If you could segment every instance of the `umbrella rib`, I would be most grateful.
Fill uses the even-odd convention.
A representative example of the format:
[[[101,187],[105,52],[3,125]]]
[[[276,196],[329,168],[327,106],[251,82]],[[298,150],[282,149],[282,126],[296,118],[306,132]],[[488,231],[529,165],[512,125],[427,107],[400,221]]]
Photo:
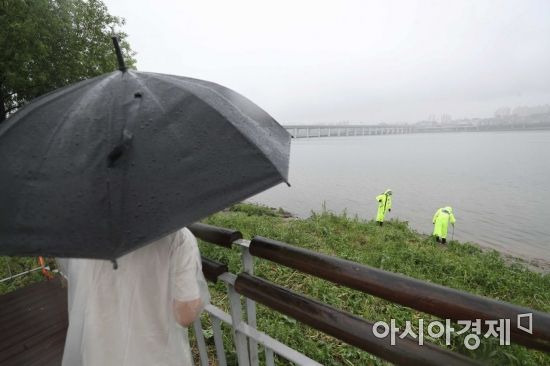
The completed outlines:
[[[40,172],[47,159],[49,152],[54,141],[59,132],[75,113],[74,111],[67,108],[71,112],[64,116],[60,123],[58,123],[54,131],[50,137],[47,145],[45,151],[44,157],[41,162],[36,172]],[[74,105],[78,103],[88,95],[92,91],[99,87],[102,87],[104,83],[106,83],[112,78],[107,78],[103,80],[95,86],[88,90],[82,95],[79,99],[72,103]],[[77,110],[80,110],[84,107],[78,106]]]
[[[148,92],[147,95],[151,96],[152,99],[161,110],[164,113],[166,111],[164,107],[155,95],[139,76],[139,74],[132,71],[129,71],[130,74],[135,77],[135,79],[139,85],[143,88]]]
[[[140,87],[147,91],[149,95],[163,113],[165,112],[165,109],[158,99],[156,98],[154,93],[142,81],[139,76],[140,74],[133,71],[128,71],[127,74],[131,75],[136,82]],[[110,228],[111,236],[114,237],[115,229],[112,225],[114,212],[113,211],[113,203],[112,188],[109,183],[107,184],[108,193],[109,211],[110,218],[109,222],[111,223]],[[119,233],[118,245],[116,245],[115,254],[117,256],[124,252],[125,244],[125,234]],[[127,170],[124,170],[121,177],[120,188],[121,192],[125,192],[128,183],[127,176]],[[125,208],[127,203],[126,194],[121,194],[119,203],[117,206],[120,212],[125,212]],[[123,134],[128,126],[129,118],[126,118],[123,124],[122,128]],[[110,180],[110,171],[108,169],[107,173],[109,178],[108,182],[112,181]],[[123,222],[118,222],[121,227]],[[110,127],[109,131],[111,131]]]
[[[244,116],[250,120],[254,120],[246,114],[239,108],[227,98],[220,93],[216,90],[206,85],[198,83],[191,83],[185,80],[178,79],[178,78],[171,75],[161,74],[154,74],[159,76],[159,79],[167,78],[179,82],[187,83],[197,87],[205,89],[212,93],[216,95],[222,100],[233,107],[240,115]],[[289,184],[283,173],[278,168],[264,151],[260,148],[258,149],[261,153],[271,165],[280,175],[285,183]],[[253,146],[257,146],[257,144],[241,131],[237,126],[233,125],[238,133],[249,143]],[[200,99],[202,99],[197,95],[188,90],[187,91],[191,94]],[[216,112],[223,116],[219,111]],[[277,122],[274,120],[275,124]]]
[[[103,76],[98,76],[98,77],[81,81],[75,85],[71,85],[66,87],[62,94],[55,90],[39,97],[31,101],[31,103],[27,104],[22,108],[13,116],[8,118],[1,126],[6,128],[0,128],[0,136],[4,136],[15,127],[19,126],[21,125],[17,123],[19,119],[24,118],[27,114],[35,112],[37,108],[44,104],[47,104],[52,102],[63,97],[67,94],[72,93],[87,86],[92,82],[102,77]],[[31,109],[27,109],[26,107],[31,105],[36,107]]]

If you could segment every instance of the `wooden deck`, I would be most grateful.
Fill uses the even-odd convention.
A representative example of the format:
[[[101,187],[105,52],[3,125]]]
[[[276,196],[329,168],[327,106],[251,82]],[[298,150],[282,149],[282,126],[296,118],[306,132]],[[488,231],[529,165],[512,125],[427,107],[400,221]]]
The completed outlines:
[[[6,366],[11,365],[34,365],[47,366],[60,365],[62,357],[68,323],[67,306],[67,296],[66,289],[61,286],[60,282],[57,278],[51,281],[45,281],[33,284],[10,293],[0,296],[0,365]]]

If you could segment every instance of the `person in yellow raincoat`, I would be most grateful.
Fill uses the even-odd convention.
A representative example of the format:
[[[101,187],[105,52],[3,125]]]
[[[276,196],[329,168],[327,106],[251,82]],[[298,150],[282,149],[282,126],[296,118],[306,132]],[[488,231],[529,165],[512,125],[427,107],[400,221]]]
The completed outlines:
[[[453,214],[453,211],[451,207],[448,206],[443,208],[439,208],[434,215],[433,218],[434,229],[433,234],[436,238],[436,241],[445,244],[446,240],[449,223],[454,226],[456,220]]]
[[[392,193],[391,189],[387,189],[383,194],[377,196],[376,199],[378,202],[378,209],[377,213],[376,220],[381,227],[383,224],[384,218],[386,213],[391,211],[392,205]]]

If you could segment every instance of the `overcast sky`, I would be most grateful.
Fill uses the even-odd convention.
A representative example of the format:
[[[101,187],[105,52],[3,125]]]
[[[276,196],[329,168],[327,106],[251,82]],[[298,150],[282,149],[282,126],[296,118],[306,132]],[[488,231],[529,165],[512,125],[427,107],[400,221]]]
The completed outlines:
[[[111,14],[126,18],[126,29],[132,48],[137,52],[138,70],[176,74],[208,80],[224,85],[244,95],[266,110],[282,124],[350,121],[365,123],[413,122],[446,112],[455,118],[492,116],[495,109],[504,106],[550,104],[550,1],[496,1],[286,1],[128,0],[104,0]]]

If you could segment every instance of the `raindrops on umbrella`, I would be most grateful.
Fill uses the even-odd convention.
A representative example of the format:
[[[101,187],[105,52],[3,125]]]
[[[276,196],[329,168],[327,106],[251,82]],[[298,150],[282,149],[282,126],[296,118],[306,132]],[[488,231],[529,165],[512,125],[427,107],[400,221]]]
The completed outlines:
[[[127,70],[118,50],[120,70],[83,81],[57,90],[36,99],[22,108],[0,125],[0,255],[40,255],[113,259],[222,209],[282,182],[288,182],[288,167],[290,148],[290,135],[271,116],[249,100],[232,90],[211,82],[178,76]]]

